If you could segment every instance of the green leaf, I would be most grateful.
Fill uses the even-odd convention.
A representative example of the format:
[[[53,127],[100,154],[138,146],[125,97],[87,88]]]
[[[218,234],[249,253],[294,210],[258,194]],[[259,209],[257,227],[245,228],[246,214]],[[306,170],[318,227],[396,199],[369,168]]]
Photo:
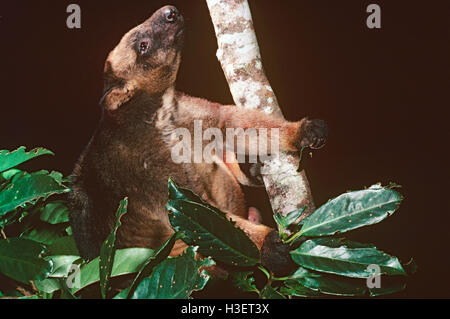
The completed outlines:
[[[17,238],[11,238],[6,240],[0,240],[0,272],[9,277],[26,284],[31,280],[41,280],[47,278],[52,269],[52,262],[47,260],[42,257],[45,252],[45,247],[39,243],[29,240]]]
[[[384,188],[379,185],[373,185],[368,189],[345,193],[331,200],[319,208],[312,214],[305,219],[300,234],[304,236],[330,236],[339,233],[343,233],[361,227],[377,223],[394,213],[400,204],[403,198],[400,194],[392,189]]]
[[[67,287],[67,280],[65,283],[63,279],[60,279],[61,293],[60,299],[66,299],[70,300],[74,299],[78,299],[71,290],[71,289]]]
[[[307,207],[303,207],[300,209],[296,210],[289,213],[285,216],[280,213],[276,213],[274,214],[274,218],[276,222],[279,234],[283,239],[287,239],[287,236],[291,233],[288,229],[288,227],[294,224],[300,217],[306,208]]]
[[[323,295],[319,292],[313,290],[303,286],[296,281],[290,280],[287,284],[287,286],[284,286],[280,288],[280,293],[285,296],[299,297],[308,298],[310,298],[319,297]]]
[[[26,152],[26,148],[22,146],[16,150],[11,152],[7,150],[0,150],[0,172],[3,172],[31,159],[39,156],[48,154],[49,155],[54,155],[54,153],[44,148],[36,148],[30,151],[31,152]]]
[[[37,299],[41,299],[40,297],[36,295],[31,295],[33,296],[25,296],[17,298],[20,300],[26,300]]]
[[[50,224],[45,222],[40,219],[41,211],[45,208],[40,204],[27,208],[26,210],[22,209],[15,210],[19,213],[22,213],[19,221],[21,225],[22,232],[19,237],[37,241],[46,245],[49,245],[59,238],[67,236],[66,229],[70,223]]]
[[[19,207],[25,207],[26,204],[35,204],[40,199],[46,199],[52,195],[66,193],[71,190],[57,180],[58,176],[55,172],[49,173],[46,171],[41,171],[30,174],[23,172],[17,175],[15,175],[11,182],[0,192],[0,218],[5,214]]]
[[[280,288],[280,293],[287,296],[305,297],[308,298],[313,297],[317,297],[323,295],[319,291],[311,289],[302,285],[298,280],[304,277],[309,273],[305,268],[299,267],[296,272],[287,278],[284,282],[284,286]]]
[[[60,231],[65,229],[59,229],[59,231],[54,229],[48,229],[42,228],[44,229],[33,229],[24,233],[20,236],[20,238],[32,240],[46,245],[49,244],[53,243],[53,241],[59,238],[63,237],[63,233]]]
[[[285,299],[287,298],[280,293],[274,288],[269,285],[267,285],[261,290],[260,294],[260,298],[263,299]]]
[[[162,262],[162,261],[168,257],[174,245],[177,240],[183,237],[182,233],[174,233],[154,254],[154,255],[149,258],[142,266],[130,287],[126,289],[127,293],[127,299],[131,298],[135,291],[138,285],[143,279],[151,274],[155,266]]]
[[[62,278],[67,277],[67,276],[69,272],[70,268],[76,261],[81,260],[81,256],[58,255],[60,256],[48,256],[43,259],[48,260],[53,263],[53,269],[52,271],[49,275],[49,277],[56,278]]]
[[[168,183],[168,189],[169,199],[174,200],[178,199],[183,200],[197,202],[199,202],[205,205],[209,205],[204,201],[197,195],[190,190],[185,188],[179,187],[172,178],[169,178]]]
[[[151,275],[143,280],[138,286],[132,297],[134,299],[184,299],[189,298],[193,291],[197,291],[203,289],[210,277],[205,270],[200,271],[201,268],[215,265],[211,259],[207,258],[203,260],[196,258],[196,248],[190,247],[181,255],[174,258],[170,257],[155,267]]]
[[[49,294],[54,292],[60,290],[61,288],[60,280],[55,278],[50,278],[39,281],[34,281],[35,286],[40,292]]]
[[[99,263],[100,275],[100,283],[101,293],[104,300],[109,288],[108,284],[110,279],[114,261],[115,251],[115,244],[117,231],[121,224],[121,217],[127,213],[128,202],[128,198],[124,198],[121,202],[116,212],[116,223],[113,229],[101,246]]]
[[[56,224],[69,222],[68,209],[64,201],[54,201],[46,204],[41,210],[40,219],[45,222],[52,224]]]
[[[61,237],[52,241],[52,243],[47,245],[49,255],[67,255],[78,256],[80,255],[76,246],[76,244],[73,237],[71,236],[64,236],[66,237]]]
[[[260,263],[260,255],[256,246],[240,228],[236,227],[234,222],[228,220],[225,214],[219,210],[205,203],[201,198],[190,191],[178,187],[170,178],[169,183],[169,198],[172,198],[165,208],[170,211],[169,216],[169,220],[176,231],[182,232],[186,235],[183,239],[188,245],[199,246],[199,253],[205,256],[210,256],[218,261],[237,266],[252,266]]]
[[[286,215],[285,216],[280,213],[278,213],[274,214],[274,218],[277,224],[277,225],[282,227],[282,229],[286,229],[289,226],[295,223],[307,207],[302,207],[302,208],[291,212]]]
[[[11,169],[0,173],[0,190],[0,191],[3,189],[4,185],[1,185],[2,184],[11,181],[14,177],[16,175],[22,172],[21,170],[15,169]]]
[[[172,178],[169,178],[168,184],[169,194],[169,200],[181,200],[189,202],[197,203],[209,209],[213,212],[218,216],[226,220],[227,220],[226,215],[222,211],[205,201],[199,196],[188,189],[180,187],[176,184]]]
[[[254,283],[255,279],[253,276],[253,271],[247,271],[245,272],[238,272],[232,273],[232,281],[235,287],[236,287],[245,292],[255,292],[259,294],[259,290],[256,287]]]
[[[46,294],[50,294],[61,289],[61,279],[65,278],[69,275],[70,267],[76,262],[82,258],[78,256],[49,256],[44,259],[53,262],[53,269],[48,278],[43,280],[38,280],[34,281],[36,288],[41,292]]]
[[[227,219],[224,214],[221,216],[208,208],[197,203],[180,200],[170,200],[166,207],[170,212],[169,219],[175,230],[184,232],[186,236],[182,240],[189,245],[194,245],[199,246],[199,252],[205,256],[210,256],[219,261],[236,266],[252,266],[260,263],[260,257],[258,249],[242,230],[236,227],[234,222]]]
[[[369,278],[372,272],[367,269],[369,265],[379,265],[382,274],[393,275],[406,275],[398,259],[376,249],[374,246],[361,244],[340,239],[330,238],[318,238],[305,241],[299,248],[290,252],[293,260],[298,264],[306,268],[323,272],[336,274],[349,277],[360,278]]]
[[[138,272],[142,266],[154,253],[153,249],[143,248],[129,248],[125,249],[117,249],[115,253],[114,262],[111,274],[111,277],[114,277]],[[96,258],[80,268],[80,287],[74,287],[70,292],[75,293],[87,286],[97,282],[100,280],[99,269],[99,257]]]
[[[383,295],[392,294],[403,290],[407,287],[405,283],[397,283],[390,285],[385,285],[383,281],[382,280],[382,284],[380,288],[369,288],[369,292],[370,296],[374,297]]]
[[[305,297],[316,296],[314,295],[309,295],[311,290],[319,293],[342,296],[362,296],[366,294],[367,290],[364,280],[353,279],[342,277],[316,273],[300,267],[296,272],[292,279],[285,280],[285,285],[291,288],[291,291],[294,291],[294,295],[298,294],[299,295],[306,294]]]

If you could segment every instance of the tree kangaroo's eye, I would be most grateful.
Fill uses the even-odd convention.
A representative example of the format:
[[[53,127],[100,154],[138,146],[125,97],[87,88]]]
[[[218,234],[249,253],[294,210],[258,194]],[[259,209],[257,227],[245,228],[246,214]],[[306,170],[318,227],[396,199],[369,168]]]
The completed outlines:
[[[139,46],[139,53],[141,54],[145,54],[148,50],[149,46],[149,42],[147,41],[142,41]]]
[[[174,22],[176,18],[177,15],[175,11],[174,10],[170,10],[167,14],[166,12],[166,20],[169,22]]]

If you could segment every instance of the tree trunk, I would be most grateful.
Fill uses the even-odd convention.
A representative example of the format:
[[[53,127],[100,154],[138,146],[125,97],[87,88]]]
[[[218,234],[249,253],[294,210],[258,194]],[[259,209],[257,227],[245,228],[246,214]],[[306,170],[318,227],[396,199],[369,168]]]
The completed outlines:
[[[214,27],[218,43],[217,57],[220,62],[230,88],[236,106],[251,109],[257,109],[275,116],[283,117],[276,98],[264,71],[250,10],[247,0],[206,0]],[[273,211],[285,214],[305,206],[307,207],[301,218],[304,218],[315,209],[308,181],[304,171],[297,172],[299,157],[281,153],[275,158],[263,163],[262,175]]]

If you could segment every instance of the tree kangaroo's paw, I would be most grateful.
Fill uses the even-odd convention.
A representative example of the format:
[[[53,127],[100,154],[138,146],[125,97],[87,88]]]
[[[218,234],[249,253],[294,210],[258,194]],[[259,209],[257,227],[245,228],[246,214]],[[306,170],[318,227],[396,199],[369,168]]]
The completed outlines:
[[[290,245],[282,243],[278,231],[274,230],[268,234],[265,239],[261,251],[261,264],[277,276],[284,276],[289,275],[298,267],[292,260],[289,253],[291,249]]]
[[[301,140],[300,143],[300,147],[309,147],[313,149],[318,149],[322,148],[325,144],[328,136],[328,127],[325,121],[317,119],[310,120],[306,118],[302,120],[300,131]]]

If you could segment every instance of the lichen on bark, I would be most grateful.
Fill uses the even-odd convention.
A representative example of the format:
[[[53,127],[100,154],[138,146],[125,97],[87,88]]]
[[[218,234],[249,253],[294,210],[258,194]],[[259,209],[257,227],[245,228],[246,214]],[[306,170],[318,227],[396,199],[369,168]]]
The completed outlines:
[[[265,74],[250,9],[247,0],[206,0],[214,27],[218,44],[217,57],[222,67],[235,103],[239,107],[251,109],[257,109],[275,116],[283,117],[275,95]],[[302,215],[302,219],[314,210],[314,205],[308,181],[304,171],[298,172],[297,168],[300,158],[287,154],[280,154],[272,160],[263,163],[262,177],[274,212],[285,214],[304,206],[308,207]]]

